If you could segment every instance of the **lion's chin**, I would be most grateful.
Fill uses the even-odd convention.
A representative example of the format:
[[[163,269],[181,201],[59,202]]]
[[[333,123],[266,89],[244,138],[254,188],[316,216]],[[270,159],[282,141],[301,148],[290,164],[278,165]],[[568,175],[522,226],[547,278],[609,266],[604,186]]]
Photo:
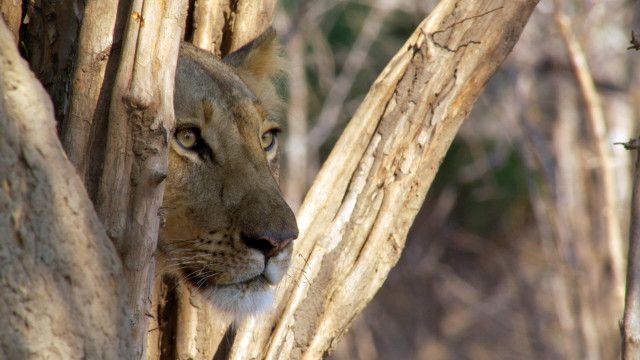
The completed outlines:
[[[271,308],[273,301],[274,286],[271,286],[262,279],[258,277],[253,279],[239,284],[222,285],[214,285],[199,289],[200,293],[207,298],[214,307],[234,317],[238,320],[246,317],[264,312]]]

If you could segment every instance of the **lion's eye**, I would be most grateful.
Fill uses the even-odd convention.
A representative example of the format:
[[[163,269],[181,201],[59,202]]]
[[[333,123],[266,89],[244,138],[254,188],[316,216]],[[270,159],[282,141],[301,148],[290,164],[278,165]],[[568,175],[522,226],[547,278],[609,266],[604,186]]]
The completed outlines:
[[[198,137],[197,131],[193,128],[187,128],[176,131],[175,137],[177,142],[184,148],[188,150],[192,149],[197,145],[199,136]]]
[[[270,152],[276,149],[277,147],[277,129],[273,129],[266,132],[261,136],[261,140],[262,148],[263,148],[265,152]]]

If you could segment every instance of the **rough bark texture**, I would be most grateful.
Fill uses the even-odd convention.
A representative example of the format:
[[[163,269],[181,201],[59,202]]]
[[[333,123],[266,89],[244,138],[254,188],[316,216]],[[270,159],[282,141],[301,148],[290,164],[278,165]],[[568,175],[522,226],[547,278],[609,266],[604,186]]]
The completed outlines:
[[[104,170],[101,178],[96,205],[99,215],[116,247],[124,265],[124,274],[129,290],[128,305],[131,312],[130,322],[133,329],[133,341],[136,357],[144,357],[147,329],[147,316],[150,312],[150,304],[154,267],[153,253],[155,252],[160,220],[159,210],[164,189],[163,183],[167,170],[167,142],[174,125],[173,102],[173,86],[179,46],[184,29],[187,4],[181,1],[160,2],[135,0],[129,12],[127,28],[123,37],[122,53],[111,98]]]
[[[53,108],[47,94],[18,53],[14,39],[4,23],[0,23],[0,150],[0,256],[0,359],[48,358],[69,359],[93,358],[122,359],[128,354],[129,336],[125,303],[126,293],[121,279],[122,271],[115,249],[100,223],[72,165],[67,159],[56,135]]]
[[[430,14],[378,78],[324,165],[299,212],[298,218],[301,235],[296,243],[291,274],[277,292],[277,307],[266,317],[250,319],[240,326],[230,353],[232,359],[260,358],[275,359],[302,358],[321,358],[375,293],[400,255],[408,229],[457,130],[490,77],[511,50],[537,1],[445,1]]]

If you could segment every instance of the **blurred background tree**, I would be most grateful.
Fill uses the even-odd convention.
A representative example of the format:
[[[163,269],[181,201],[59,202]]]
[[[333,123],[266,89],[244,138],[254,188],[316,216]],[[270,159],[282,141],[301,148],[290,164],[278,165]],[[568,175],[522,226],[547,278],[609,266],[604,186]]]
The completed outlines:
[[[558,4],[543,0],[538,6],[514,50],[491,81],[451,147],[408,238],[406,250],[385,284],[336,350],[333,359],[449,358],[500,359],[518,358],[607,359],[619,356],[624,251],[622,239],[627,239],[631,159],[624,149],[612,144],[637,135],[640,109],[640,64],[637,55],[627,50],[631,30],[640,28],[638,2],[619,0],[565,0]],[[289,85],[283,89],[289,99],[287,144],[283,188],[290,203],[297,207],[325,157],[377,74],[437,1],[374,0],[313,2],[284,0],[275,22],[290,61]],[[583,50],[600,99],[606,125],[606,137],[602,142],[611,160],[610,168],[602,162],[586,99],[556,19],[567,16],[571,32]],[[613,178],[614,212],[622,238],[612,238],[607,231],[605,170]]]

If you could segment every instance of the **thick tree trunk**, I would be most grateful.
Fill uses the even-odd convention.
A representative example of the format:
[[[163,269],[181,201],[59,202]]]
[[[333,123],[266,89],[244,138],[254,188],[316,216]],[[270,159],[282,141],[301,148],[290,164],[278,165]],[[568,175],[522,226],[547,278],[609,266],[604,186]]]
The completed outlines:
[[[94,211],[80,180],[64,152],[56,135],[53,108],[47,94],[18,53],[14,39],[4,24],[0,22],[0,144],[0,290],[0,359],[51,358],[70,359],[91,358],[120,359],[128,357],[130,332],[127,324],[126,301],[126,289],[121,281],[122,271],[114,246],[107,236]]]

